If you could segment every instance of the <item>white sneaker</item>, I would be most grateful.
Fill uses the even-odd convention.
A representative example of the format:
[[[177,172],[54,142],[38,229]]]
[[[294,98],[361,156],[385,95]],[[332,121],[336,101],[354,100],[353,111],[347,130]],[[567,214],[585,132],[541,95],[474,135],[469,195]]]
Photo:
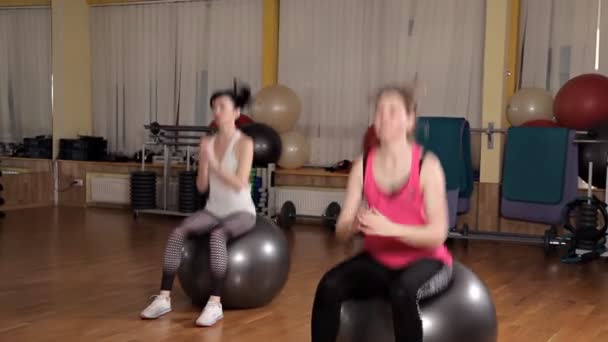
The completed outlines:
[[[200,326],[204,326],[208,327],[213,325],[217,322],[223,318],[223,312],[221,303],[216,301],[208,301],[200,316],[196,321],[196,325]]]
[[[171,302],[169,297],[156,295],[154,300],[152,302],[147,308],[142,311],[140,315],[142,319],[155,319],[171,311]]]

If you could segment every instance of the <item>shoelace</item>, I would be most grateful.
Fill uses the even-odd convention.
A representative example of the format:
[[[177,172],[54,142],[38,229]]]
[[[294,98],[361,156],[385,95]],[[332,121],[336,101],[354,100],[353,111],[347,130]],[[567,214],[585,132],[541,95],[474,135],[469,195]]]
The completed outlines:
[[[150,299],[152,299],[161,298],[165,296],[157,295],[153,295],[148,298]]]
[[[207,308],[207,306],[211,307],[214,306],[220,308],[221,308],[221,304],[220,302],[212,301],[208,301],[206,305]]]

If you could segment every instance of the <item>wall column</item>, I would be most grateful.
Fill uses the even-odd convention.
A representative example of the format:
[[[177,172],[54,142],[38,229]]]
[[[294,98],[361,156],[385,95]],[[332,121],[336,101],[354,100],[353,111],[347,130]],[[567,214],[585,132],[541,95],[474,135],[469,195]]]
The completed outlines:
[[[262,77],[262,87],[264,87],[277,84],[278,78],[278,46],[279,24],[279,0],[264,0],[263,5],[263,54]]]
[[[58,155],[59,148],[58,144],[59,138],[75,138],[79,135],[92,135],[91,64],[91,54],[89,16],[89,7],[86,0],[52,0],[52,51],[53,93],[53,136],[54,142],[53,146],[54,156]]]
[[[510,39],[509,29],[512,9],[510,0],[493,0],[486,3],[486,18],[485,41],[482,110],[482,127],[487,127],[491,121],[495,128],[502,128],[505,111],[507,88],[507,68]],[[481,146],[480,183],[500,183],[501,149],[503,136],[499,134],[493,134],[494,144],[492,149],[488,148],[488,139],[487,135],[482,135]]]

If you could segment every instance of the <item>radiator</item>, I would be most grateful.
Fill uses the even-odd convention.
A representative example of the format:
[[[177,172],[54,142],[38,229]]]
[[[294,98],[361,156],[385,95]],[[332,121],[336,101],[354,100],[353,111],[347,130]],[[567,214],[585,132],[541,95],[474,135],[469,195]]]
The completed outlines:
[[[86,177],[87,181],[87,203],[97,204],[130,205],[131,201],[130,196],[130,174],[108,173],[87,173]],[[169,210],[176,210],[178,207],[178,179],[173,177],[169,179],[169,187],[167,195],[168,207]],[[156,199],[157,207],[162,208],[164,203],[163,190],[163,177],[157,177],[156,184]]]
[[[287,201],[293,202],[296,208],[296,214],[311,215],[319,216],[323,214],[328,205],[332,202],[336,202],[342,206],[345,194],[345,189],[318,188],[306,187],[275,187],[275,208],[274,212],[278,214],[280,213],[281,206]]]
[[[87,173],[86,177],[87,181],[87,203],[111,204],[120,205],[130,205],[130,174],[91,173]]]

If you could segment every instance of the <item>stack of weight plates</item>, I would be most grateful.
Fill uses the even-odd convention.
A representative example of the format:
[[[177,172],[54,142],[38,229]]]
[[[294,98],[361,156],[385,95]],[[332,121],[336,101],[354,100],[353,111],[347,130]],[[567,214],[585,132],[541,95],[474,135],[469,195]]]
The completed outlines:
[[[152,171],[136,171],[131,173],[131,205],[134,210],[151,209],[156,209],[156,173]]]
[[[196,171],[184,171],[179,173],[179,211],[185,213],[189,213],[196,212],[200,208],[201,200],[197,189],[196,182],[196,178],[197,176]]]

